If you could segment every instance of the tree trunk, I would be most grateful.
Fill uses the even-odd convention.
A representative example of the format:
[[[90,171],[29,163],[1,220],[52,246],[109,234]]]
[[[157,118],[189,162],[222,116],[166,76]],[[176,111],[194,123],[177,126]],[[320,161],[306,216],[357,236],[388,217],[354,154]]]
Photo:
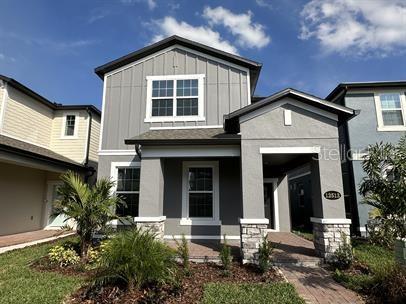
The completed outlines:
[[[80,247],[81,253],[81,259],[84,263],[87,259],[87,254],[91,244],[92,239],[91,234],[87,233],[85,233],[85,234],[81,236],[81,245],[80,243],[81,249]]]

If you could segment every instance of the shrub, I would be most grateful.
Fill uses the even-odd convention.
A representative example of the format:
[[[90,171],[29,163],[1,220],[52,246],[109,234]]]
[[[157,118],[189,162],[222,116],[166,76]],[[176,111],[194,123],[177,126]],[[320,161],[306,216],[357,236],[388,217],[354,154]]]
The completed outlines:
[[[353,259],[353,253],[351,244],[349,240],[349,238],[345,233],[341,233],[341,239],[342,241],[338,248],[335,252],[330,263],[337,268],[341,270],[346,269],[347,269],[351,266]]]
[[[380,217],[376,217],[368,220],[367,225],[368,239],[370,243],[381,246],[389,248],[393,247],[396,236],[396,227],[393,227],[393,222],[389,219],[384,219]]]
[[[180,242],[176,240],[175,241],[177,245],[177,254],[179,257],[181,259],[185,274],[190,274],[189,254],[189,249],[187,241],[184,234],[182,234],[182,238]]]
[[[262,241],[259,247],[258,258],[258,262],[259,270],[263,273],[267,272],[271,266],[271,255],[273,251],[273,247],[271,241],[266,238],[268,237],[264,236]]]
[[[76,251],[71,248],[65,248],[64,246],[59,245],[52,247],[49,251],[48,256],[51,263],[54,264],[58,265],[61,267],[66,267],[72,265],[78,264],[80,260],[80,258]]]
[[[379,272],[374,275],[376,283],[372,288],[371,293],[377,298],[381,300],[386,303],[406,303],[406,268],[399,265],[394,265],[389,267],[383,267]]]
[[[163,243],[155,239],[155,235],[148,231],[144,231],[138,228],[122,231],[105,243],[105,249],[101,251],[100,268],[99,273],[96,275],[95,284],[102,285],[111,283],[116,284],[124,284],[128,289],[139,288],[148,284],[158,285],[166,283],[173,280],[176,267],[175,258],[175,252]]]
[[[230,273],[231,264],[232,260],[231,250],[230,246],[228,246],[226,238],[226,235],[224,235],[224,241],[221,247],[220,253],[219,255],[224,272],[224,275],[228,276]]]

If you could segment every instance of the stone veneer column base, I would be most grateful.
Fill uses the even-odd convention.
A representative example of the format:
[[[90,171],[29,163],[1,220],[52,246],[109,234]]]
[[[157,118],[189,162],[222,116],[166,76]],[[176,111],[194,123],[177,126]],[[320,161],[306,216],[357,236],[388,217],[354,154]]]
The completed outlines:
[[[267,235],[267,232],[269,220],[267,219],[240,219],[241,248],[242,260],[243,264],[248,263],[258,263],[258,250],[259,246],[263,240],[263,237]]]
[[[350,227],[351,219],[334,219],[314,218],[310,218],[313,223],[313,228],[314,244],[317,254],[321,257],[328,261],[332,258],[335,252],[343,241],[343,237],[344,235],[349,243],[350,239]]]
[[[147,230],[156,235],[156,239],[163,240],[164,238],[164,232],[166,216],[161,216],[159,217],[138,217],[134,218],[134,222],[136,223],[137,228],[139,228],[142,230]]]

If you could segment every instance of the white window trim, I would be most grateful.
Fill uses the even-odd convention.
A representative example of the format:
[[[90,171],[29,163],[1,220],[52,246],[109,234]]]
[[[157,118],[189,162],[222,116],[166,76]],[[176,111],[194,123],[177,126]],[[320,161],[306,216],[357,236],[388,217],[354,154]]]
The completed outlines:
[[[221,225],[221,222],[219,218],[220,213],[219,206],[219,166],[218,161],[184,161],[183,164],[182,187],[182,218],[180,221],[180,225],[201,225],[206,226]],[[213,171],[213,218],[194,218],[189,217],[189,207],[188,176],[188,172],[190,167],[198,167],[205,168],[210,167]]]
[[[62,124],[61,133],[61,139],[78,139],[78,131],[79,117],[79,113],[77,112],[67,112],[63,114]],[[66,122],[67,116],[75,116],[75,120],[74,133],[73,135],[65,135],[66,126]]]
[[[141,163],[139,162],[112,162],[111,165],[111,171],[110,175],[111,179],[115,183],[111,190],[112,192],[111,194],[115,195],[117,190],[118,173],[118,169],[121,168],[139,168],[141,167]],[[135,191],[131,191],[131,193],[133,192],[137,192]]]
[[[280,227],[279,218],[280,217],[279,212],[278,190],[278,179],[276,178],[264,178],[264,184],[267,183],[272,183],[273,192],[274,210],[274,219],[273,217],[274,225],[274,229],[267,229],[272,232],[276,232],[280,231]]]
[[[384,90],[386,91],[378,91],[374,93],[374,97],[376,110],[377,120],[378,127],[377,128],[378,131],[406,131],[406,98],[405,93],[404,93],[400,91],[388,91]],[[399,94],[400,98],[401,109],[403,121],[403,126],[399,125],[400,126],[385,126],[383,120],[382,110],[380,98],[380,94]]]
[[[166,122],[189,121],[205,121],[204,112],[204,82],[205,74],[191,74],[189,75],[173,75],[151,76],[146,76],[147,84],[147,93],[146,114],[144,122]],[[157,80],[173,80],[175,82],[182,79],[198,79],[198,116],[176,116],[176,97],[176,85],[174,82],[173,111],[173,116],[152,116],[152,81]]]

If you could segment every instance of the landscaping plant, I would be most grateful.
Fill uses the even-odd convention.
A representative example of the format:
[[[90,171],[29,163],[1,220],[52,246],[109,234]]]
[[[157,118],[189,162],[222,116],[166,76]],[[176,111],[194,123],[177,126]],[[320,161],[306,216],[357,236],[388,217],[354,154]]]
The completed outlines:
[[[83,260],[86,259],[88,250],[91,245],[93,234],[97,231],[105,229],[109,221],[119,218],[115,214],[115,209],[118,204],[121,204],[121,200],[117,197],[111,195],[111,190],[115,183],[107,179],[101,179],[92,187],[85,183],[79,175],[73,172],[69,171],[61,176],[63,183],[57,190],[61,199],[54,201],[54,216],[62,214],[66,217],[66,221],[70,219],[74,220],[76,224],[77,233],[80,239],[80,255]]]
[[[338,248],[334,253],[333,258],[331,262],[331,264],[340,270],[347,269],[351,266],[353,259],[353,253],[351,244],[349,238],[345,233],[341,233],[341,238],[342,242],[340,243]]]
[[[106,242],[105,249],[101,252],[100,261],[100,267],[95,280],[95,285],[116,284],[123,284],[129,289],[138,289],[149,284],[154,285],[159,285],[173,281],[176,270],[176,261],[175,263],[176,252],[160,241],[156,240],[156,235],[149,231],[138,228],[134,228],[128,230],[122,231]]]
[[[60,245],[56,245],[49,250],[48,256],[51,263],[54,264],[58,265],[60,267],[65,267],[77,264],[81,261],[79,256],[74,249],[70,248],[65,248],[64,246]]]
[[[177,254],[179,257],[181,259],[185,274],[189,275],[190,273],[190,268],[189,257],[190,259],[189,252],[189,247],[186,239],[184,234],[182,234],[182,237],[180,243],[179,241],[175,239],[175,241],[177,245]]]
[[[273,251],[273,247],[271,241],[266,238],[268,237],[264,236],[262,241],[259,247],[258,256],[258,262],[259,270],[263,273],[267,272],[271,266],[271,256]]]
[[[224,241],[222,245],[221,246],[220,254],[219,255],[223,269],[224,273],[224,275],[228,276],[230,274],[230,270],[232,261],[231,249],[230,246],[228,246],[226,238],[226,235],[224,235]]]
[[[373,206],[379,210],[379,216],[377,216],[377,223],[374,229],[387,231],[386,238],[390,237],[389,245],[392,246],[395,238],[406,238],[406,136],[403,136],[397,145],[389,143],[380,143],[368,147],[367,156],[363,161],[362,166],[367,175],[363,179],[360,185],[360,192],[364,197],[363,203]]]

